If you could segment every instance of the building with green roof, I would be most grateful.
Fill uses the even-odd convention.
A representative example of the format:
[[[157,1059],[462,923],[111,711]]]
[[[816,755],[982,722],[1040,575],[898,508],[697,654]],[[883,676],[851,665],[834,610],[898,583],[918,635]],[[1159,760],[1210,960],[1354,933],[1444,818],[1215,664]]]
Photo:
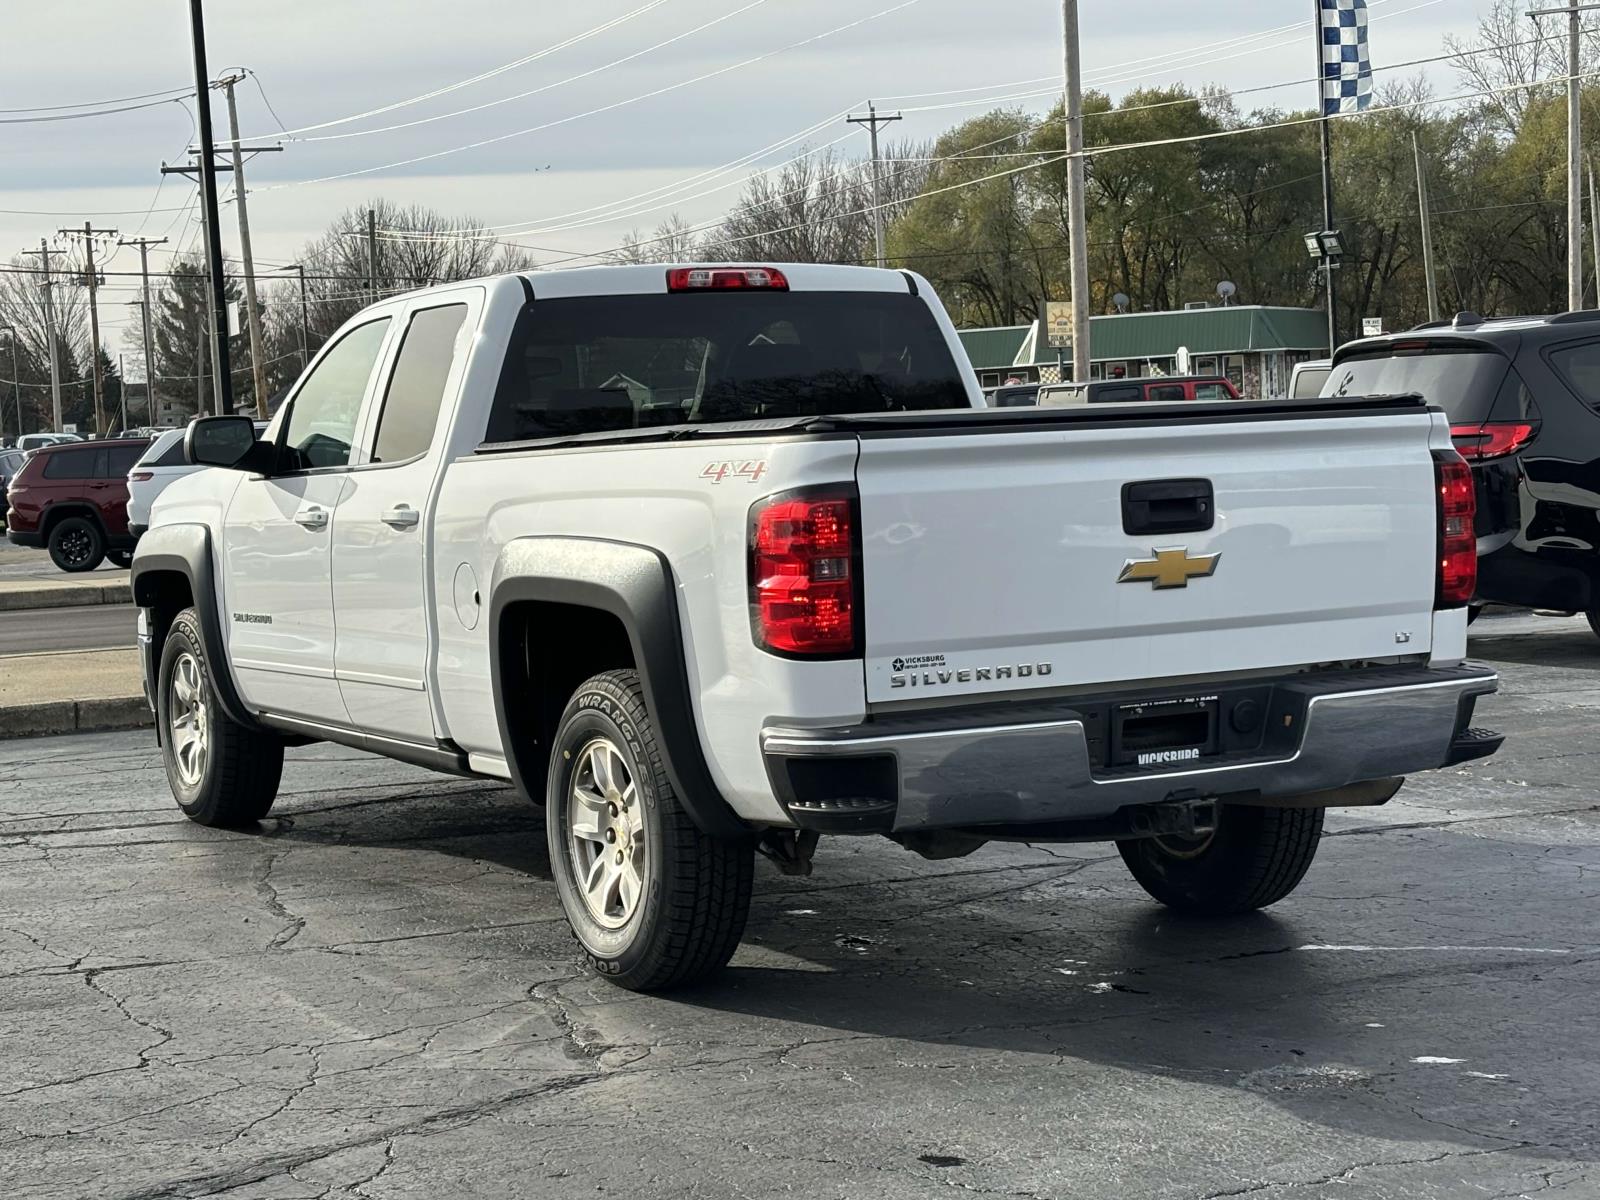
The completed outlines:
[[[1121,314],[1091,317],[1091,379],[1177,374],[1179,349],[1188,350],[1190,374],[1226,375],[1245,396],[1272,398],[1286,395],[1293,364],[1328,355],[1326,316],[1319,310],[1287,307],[1234,305],[1161,312]],[[990,388],[1012,380],[1031,382],[1059,382],[1064,368],[1070,373],[1070,356],[1060,358],[1045,342],[1040,321],[1029,325],[963,330],[958,333],[983,387]]]

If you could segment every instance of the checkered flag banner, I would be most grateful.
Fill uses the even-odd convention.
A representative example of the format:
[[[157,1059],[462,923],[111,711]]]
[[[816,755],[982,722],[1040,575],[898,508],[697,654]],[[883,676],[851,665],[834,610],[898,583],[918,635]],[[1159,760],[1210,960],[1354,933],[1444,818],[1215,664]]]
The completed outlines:
[[[1368,17],[1366,0],[1321,0],[1322,110],[1325,115],[1366,111],[1372,100],[1372,74],[1368,37]]]

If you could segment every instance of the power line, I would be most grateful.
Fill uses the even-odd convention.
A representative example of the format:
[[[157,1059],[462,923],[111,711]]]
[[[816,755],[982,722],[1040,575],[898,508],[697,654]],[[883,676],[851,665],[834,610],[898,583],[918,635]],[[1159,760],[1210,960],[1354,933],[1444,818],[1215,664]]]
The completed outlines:
[[[1198,142],[1302,126],[1324,119],[1318,116],[1292,119],[1261,125],[1251,125],[1203,134],[1091,148],[1082,152],[1085,159],[1124,151]],[[1564,81],[1558,78],[1531,83],[1519,83],[1482,91],[1416,102],[1374,107],[1362,112],[1334,114],[1327,119],[1340,120],[1488,97],[1512,91],[1541,87]],[[975,186],[1065,161],[1070,155],[1061,153],[1016,167],[922,192],[913,201]],[[806,228],[803,223],[725,239],[724,245],[731,245]],[[544,265],[548,268],[570,262],[601,257],[625,248],[619,246],[604,250],[573,255]],[[855,210],[832,215],[831,219],[839,220],[871,212],[872,205]],[[714,229],[723,223],[719,220],[678,232],[697,233]],[[657,238],[640,241],[637,245],[650,245],[665,239]],[[1580,78],[1600,77],[1600,71],[1583,73]]]
[[[159,97],[169,97],[179,93],[189,93],[193,89],[181,87],[118,98],[98,101],[0,109],[0,113],[8,114],[15,113],[48,112],[84,108],[99,108]]]
[[[775,149],[780,149],[838,119],[839,113],[790,137],[723,166],[627,199],[555,216],[488,225],[465,235],[391,229],[379,230],[389,240],[420,241],[472,240],[511,244],[504,239],[548,234],[605,224],[697,200],[800,161],[846,139],[839,138],[749,176],[686,196],[681,191],[697,181],[722,175]],[[1006,134],[948,156],[884,161],[936,163],[986,157],[973,152],[1041,130],[1052,123],[1049,118],[1042,118],[1015,132]],[[1514,48],[1537,42],[1532,40],[1407,61],[1378,68],[1387,71]],[[1174,100],[1119,107],[1085,114],[1087,120],[1183,104],[1203,105],[1205,97],[1186,97]],[[1313,78],[1225,92],[1230,97],[1318,82]],[[1039,152],[1022,150],[992,157],[1026,157]],[[554,223],[593,213],[602,215],[565,224]],[[673,197],[660,203],[640,203],[657,195]],[[804,189],[796,189],[773,198],[776,202]],[[1408,9],[1387,16],[1403,15]]]
[[[292,129],[280,128],[282,135],[297,140],[321,140],[317,139],[299,139],[297,135],[362,120],[430,100],[486,80],[543,58],[626,23],[663,4],[667,0],[650,0],[646,4],[556,44],[493,69],[422,94],[373,109],[328,121]],[[273,135],[260,135],[263,139]]]
[[[82,112],[22,117],[12,117],[0,118],[0,125],[31,124],[55,122],[86,119],[158,107],[174,103],[183,104],[183,97],[172,97],[167,99],[150,101],[142,103]]]
[[[394,125],[300,139],[309,142],[335,140],[403,130],[458,116],[467,115],[541,94],[596,75],[640,58],[697,34],[765,4],[769,0],[751,0],[743,6],[640,50],[602,65],[530,90],[477,105]]]
[[[268,191],[329,182],[367,175],[429,161],[552,128],[650,99],[727,74],[875,21],[917,4],[921,0],[902,0],[898,3],[869,15],[783,46],[666,86],[576,114],[523,129],[411,158],[316,178],[279,184],[261,190]]]
[[[1300,42],[1305,22],[1297,21],[1279,27],[1165,54],[1144,57],[1102,67],[1086,73],[1085,83],[1098,87],[1113,86],[1173,70],[1223,61]],[[1064,80],[1062,73],[966,88],[887,96],[887,100],[910,100],[1034,85],[1049,85],[1038,91],[1020,94],[1017,98],[1060,92]],[[1225,49],[1293,32],[1292,39],[1255,47],[1239,54],[1219,57],[1212,54],[1212,50]],[[1371,17],[1375,21],[1405,15],[1443,2],[1443,0],[1424,0],[1412,7]],[[1163,64],[1142,74],[1107,80],[1106,76],[1131,67],[1143,66],[1152,63]],[[1371,0],[1370,9],[1395,0]],[[905,111],[923,111],[909,108]]]

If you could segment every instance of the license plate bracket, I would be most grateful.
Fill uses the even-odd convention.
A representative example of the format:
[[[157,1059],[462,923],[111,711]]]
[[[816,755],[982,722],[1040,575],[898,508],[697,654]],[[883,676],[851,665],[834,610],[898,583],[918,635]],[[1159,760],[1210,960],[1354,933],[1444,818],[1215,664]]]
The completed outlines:
[[[1219,753],[1218,696],[1202,695],[1153,699],[1119,704],[1111,712],[1110,763],[1114,766],[1159,767],[1177,766]]]

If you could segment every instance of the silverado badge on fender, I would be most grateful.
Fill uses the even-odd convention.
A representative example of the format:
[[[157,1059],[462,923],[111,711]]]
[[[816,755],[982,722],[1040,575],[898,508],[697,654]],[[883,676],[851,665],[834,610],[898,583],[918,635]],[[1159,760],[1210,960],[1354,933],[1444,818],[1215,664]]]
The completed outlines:
[[[1187,587],[1190,578],[1205,578],[1214,574],[1221,557],[1220,553],[1190,558],[1187,548],[1153,550],[1154,558],[1143,560],[1131,559],[1126,562],[1118,578],[1117,583],[1150,582],[1155,590]]]

